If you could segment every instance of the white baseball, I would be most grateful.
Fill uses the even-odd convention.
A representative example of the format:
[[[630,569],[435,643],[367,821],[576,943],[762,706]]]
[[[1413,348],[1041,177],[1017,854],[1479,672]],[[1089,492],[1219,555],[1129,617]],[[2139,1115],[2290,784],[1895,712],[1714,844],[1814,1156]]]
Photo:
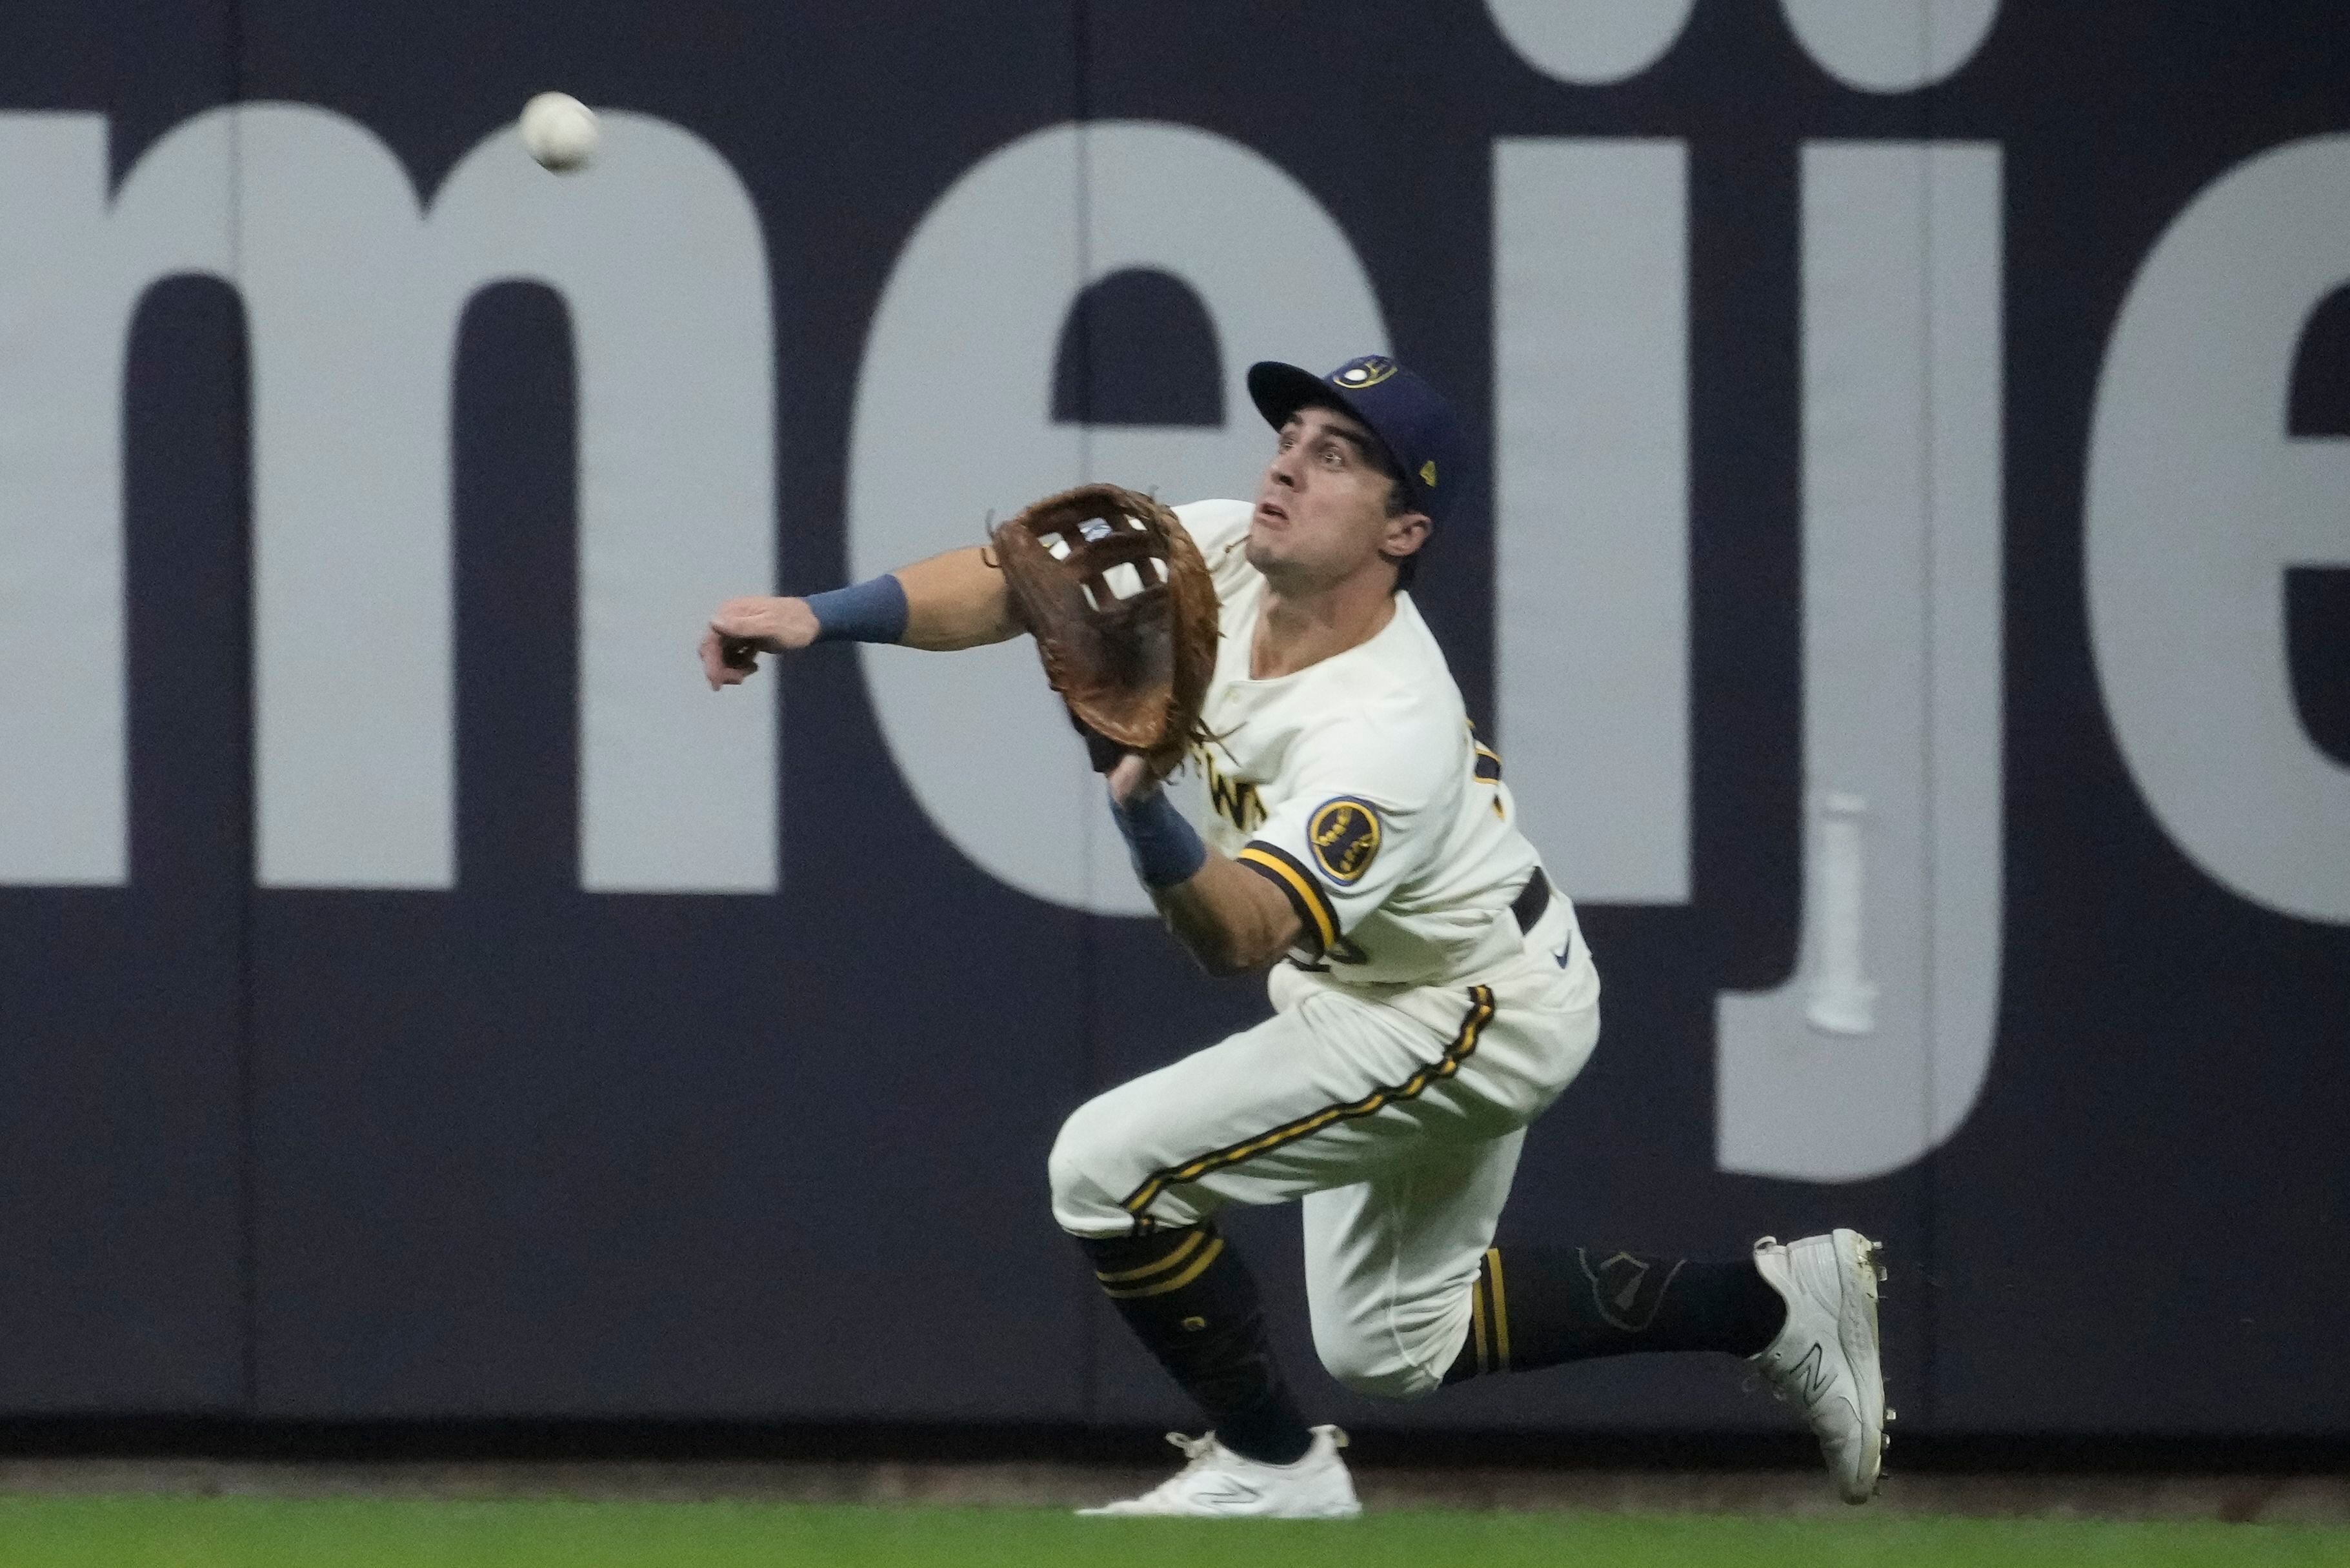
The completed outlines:
[[[558,91],[546,91],[532,97],[520,114],[519,130],[525,151],[543,167],[561,173],[585,166],[594,156],[600,136],[596,114],[577,98]]]

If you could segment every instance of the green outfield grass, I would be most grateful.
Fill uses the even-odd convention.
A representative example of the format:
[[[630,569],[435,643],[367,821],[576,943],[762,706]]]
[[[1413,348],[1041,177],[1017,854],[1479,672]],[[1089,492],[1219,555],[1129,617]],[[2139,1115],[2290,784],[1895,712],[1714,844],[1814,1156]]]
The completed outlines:
[[[1481,1568],[1714,1568],[1722,1564],[1822,1568],[1891,1563],[1904,1568],[1991,1568],[2350,1563],[2350,1531],[2218,1524],[1931,1519],[1866,1513],[1817,1520],[1395,1512],[1340,1525],[1088,1521],[1041,1511],[884,1509],[711,1502],[452,1501],[151,1497],[0,1497],[0,1563],[8,1568],[764,1568],[799,1563],[875,1568],[1150,1564],[1262,1568],[1430,1568],[1453,1562]]]

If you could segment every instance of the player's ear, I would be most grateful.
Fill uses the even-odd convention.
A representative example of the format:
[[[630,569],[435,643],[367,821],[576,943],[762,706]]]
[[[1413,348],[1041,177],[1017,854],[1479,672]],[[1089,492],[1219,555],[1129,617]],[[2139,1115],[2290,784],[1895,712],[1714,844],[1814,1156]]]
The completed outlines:
[[[1432,521],[1424,514],[1414,511],[1404,511],[1387,517],[1378,553],[1393,561],[1416,554],[1428,538]]]

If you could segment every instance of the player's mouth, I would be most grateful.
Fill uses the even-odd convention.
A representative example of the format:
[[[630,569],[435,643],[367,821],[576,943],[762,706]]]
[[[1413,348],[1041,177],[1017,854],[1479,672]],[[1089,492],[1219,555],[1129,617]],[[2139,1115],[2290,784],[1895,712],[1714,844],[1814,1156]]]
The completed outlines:
[[[1261,500],[1254,510],[1258,519],[1274,522],[1285,526],[1290,521],[1289,514],[1278,503],[1269,500]]]

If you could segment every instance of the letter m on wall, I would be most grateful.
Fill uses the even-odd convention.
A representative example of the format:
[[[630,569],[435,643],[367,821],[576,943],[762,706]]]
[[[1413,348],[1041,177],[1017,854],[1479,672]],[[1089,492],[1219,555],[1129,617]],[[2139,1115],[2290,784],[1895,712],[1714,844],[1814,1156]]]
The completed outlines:
[[[723,159],[680,129],[637,115],[611,116],[605,155],[588,175],[557,181],[527,161],[505,129],[462,159],[427,205],[391,150],[350,119],[300,105],[219,108],[182,124],[146,152],[109,196],[105,118],[57,112],[0,115],[0,883],[111,884],[128,879],[122,391],[127,335],[141,297],[159,280],[188,273],[221,277],[243,298],[252,370],[255,846],[259,881],[287,887],[449,888],[455,880],[451,398],[459,320],[475,292],[509,278],[548,285],[568,307],[579,386],[579,878],[590,889],[766,891],[777,885],[775,709],[710,702],[689,657],[695,627],[717,597],[775,581],[775,357],[764,248],[755,208]],[[569,605],[515,606],[568,636]]]

